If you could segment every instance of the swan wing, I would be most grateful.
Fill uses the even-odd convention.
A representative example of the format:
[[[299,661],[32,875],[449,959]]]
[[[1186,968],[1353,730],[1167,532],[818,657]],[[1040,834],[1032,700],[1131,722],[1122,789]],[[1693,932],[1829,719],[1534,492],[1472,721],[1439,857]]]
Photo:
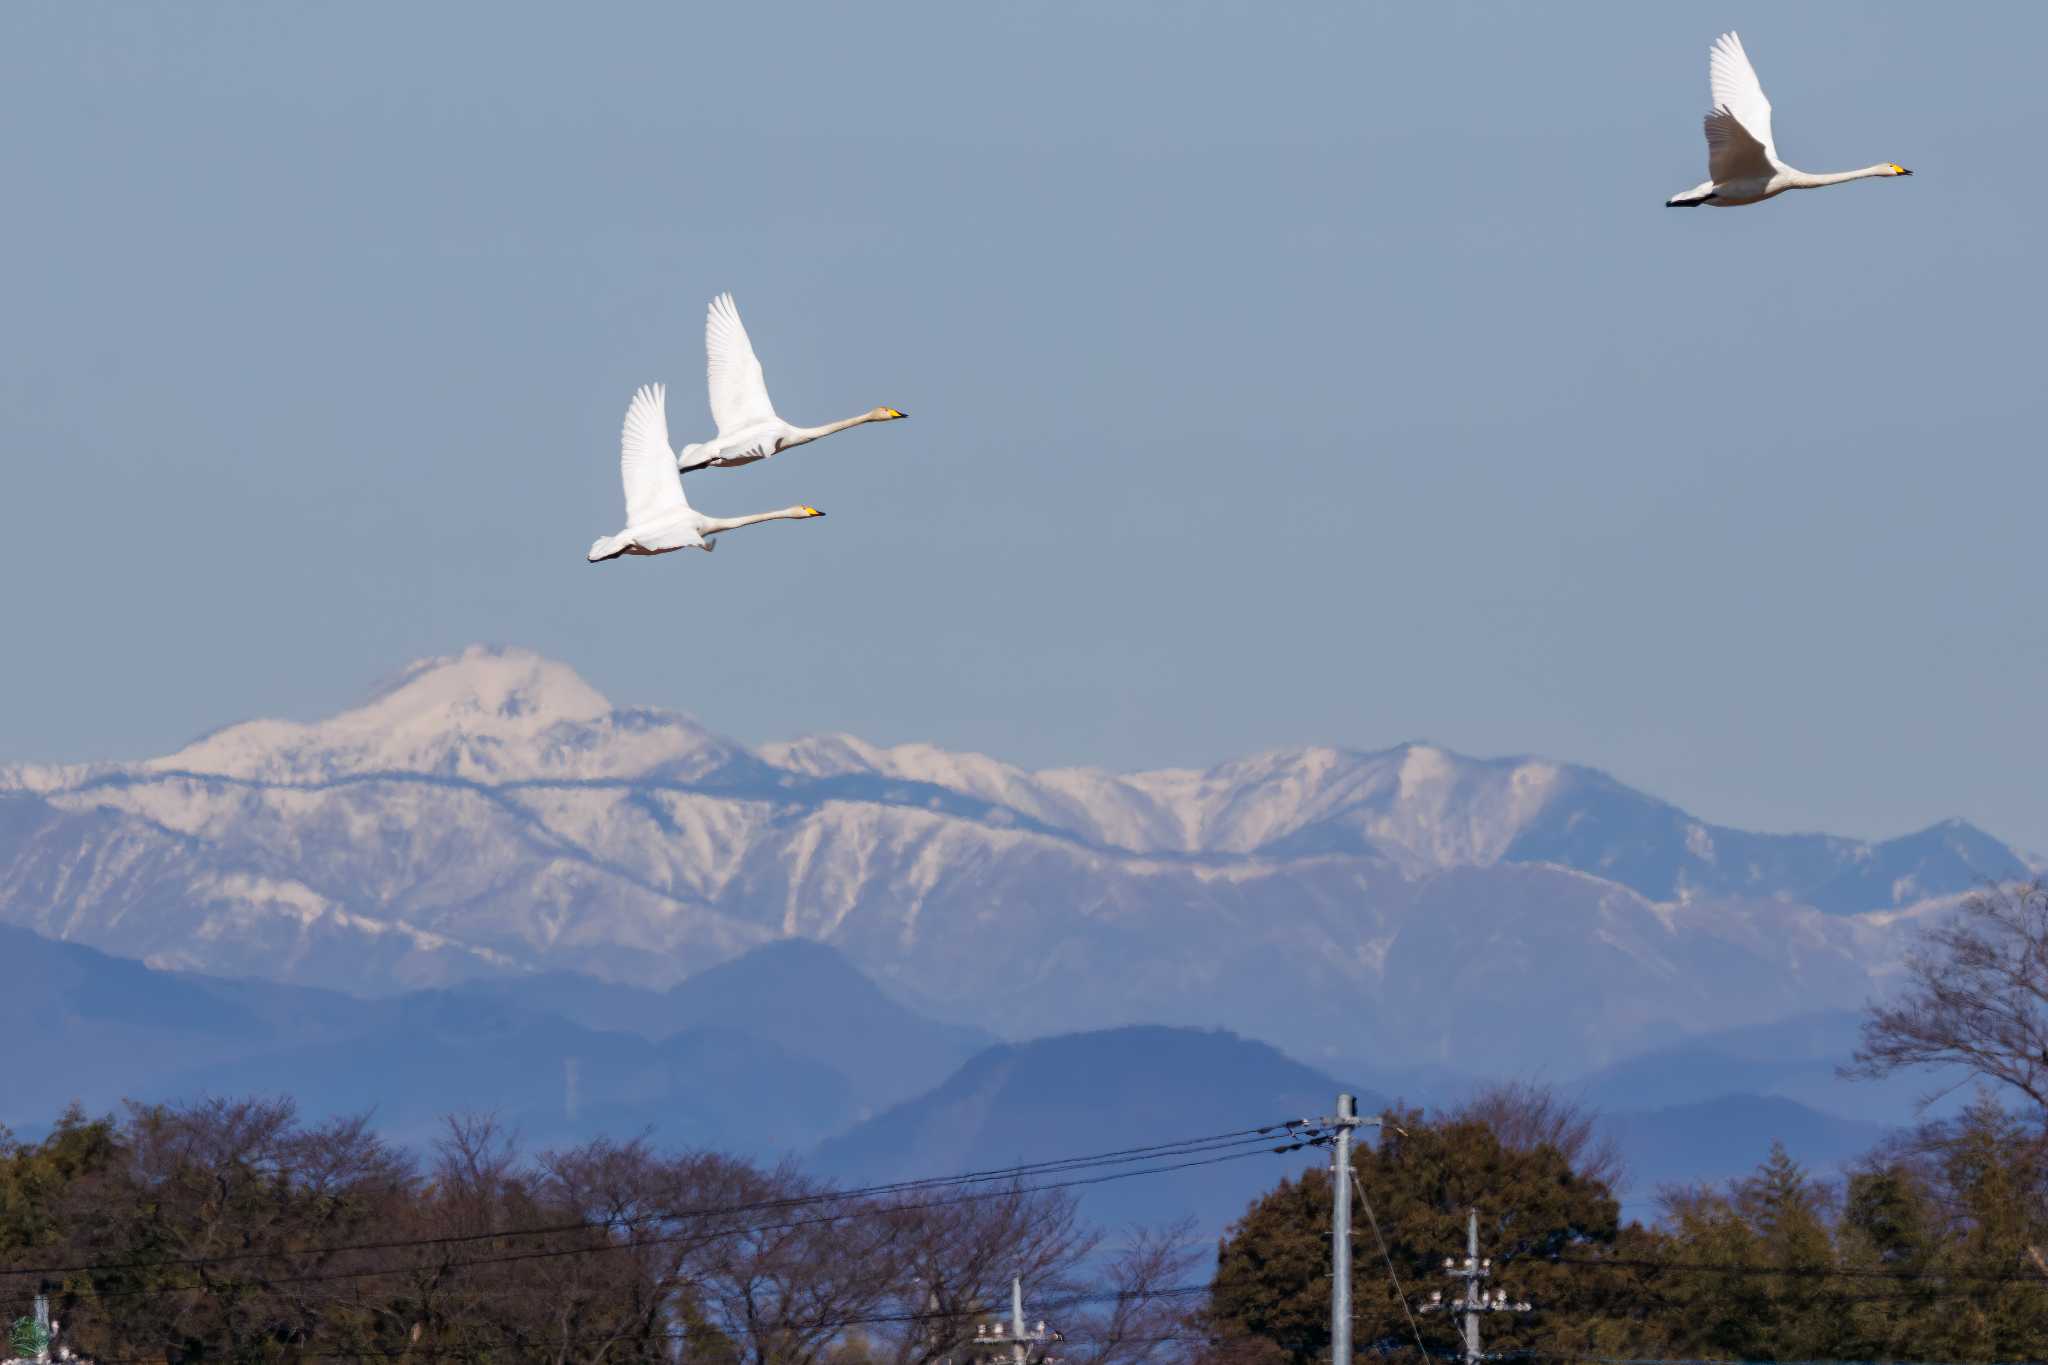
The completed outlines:
[[[730,292],[715,297],[708,309],[706,327],[707,374],[710,410],[721,435],[778,419],[769,398],[762,369]]]
[[[1737,34],[1729,31],[1716,40],[1710,52],[1710,90],[1713,106],[1705,121],[1711,178],[1717,182],[1773,173],[1777,164],[1771,124],[1772,109]]]
[[[1727,109],[1715,109],[1704,117],[1704,129],[1709,151],[1709,178],[1717,184],[1753,177],[1768,177],[1775,172],[1769,147],[1758,141]]]
[[[667,434],[664,386],[655,384],[638,388],[624,418],[621,440],[621,469],[629,528],[645,525],[671,513],[689,510]]]

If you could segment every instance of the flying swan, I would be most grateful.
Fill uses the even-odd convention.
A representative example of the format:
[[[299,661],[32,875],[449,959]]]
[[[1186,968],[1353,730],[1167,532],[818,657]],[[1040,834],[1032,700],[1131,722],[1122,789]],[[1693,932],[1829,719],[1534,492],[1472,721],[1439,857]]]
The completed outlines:
[[[621,440],[621,470],[626,502],[626,528],[618,534],[594,541],[587,558],[592,564],[624,555],[655,555],[683,549],[715,550],[714,535],[753,524],[780,519],[808,519],[825,515],[817,509],[803,505],[737,518],[711,518],[693,510],[687,503],[668,438],[663,385],[657,384],[638,388],[624,418]]]
[[[706,326],[707,373],[710,409],[718,431],[712,441],[684,446],[675,459],[679,473],[710,467],[733,467],[765,459],[783,450],[865,423],[903,419],[907,414],[891,407],[878,407],[857,416],[815,427],[797,427],[783,420],[773,409],[761,367],[730,292],[719,295],[708,307]]]
[[[1715,41],[1710,54],[1710,85],[1713,107],[1703,120],[1709,151],[1710,180],[1665,201],[1668,207],[1688,207],[1700,205],[1733,206],[1757,203],[1791,189],[1809,189],[1866,178],[1905,176],[1913,173],[1898,164],[1886,162],[1847,172],[1815,174],[1794,169],[1777,158],[1772,137],[1771,108],[1738,36],[1730,31]]]

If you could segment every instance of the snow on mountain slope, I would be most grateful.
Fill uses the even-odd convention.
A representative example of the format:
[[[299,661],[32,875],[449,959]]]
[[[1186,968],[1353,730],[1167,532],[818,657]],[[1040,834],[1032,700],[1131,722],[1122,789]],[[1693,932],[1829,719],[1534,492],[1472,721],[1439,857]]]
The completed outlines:
[[[1320,747],[1272,751],[1203,770],[1166,770],[1119,775],[1084,768],[1029,772],[990,758],[913,744],[884,749],[840,735],[764,747],[763,760],[811,776],[873,775],[947,789],[998,805],[1095,844],[1135,852],[1292,858],[1320,854],[1374,854],[1414,871],[1497,862],[1550,862],[1619,882],[1656,901],[1730,897],[1779,899],[1845,914],[1900,906],[2030,874],[2028,858],[1959,820],[1877,844],[1834,836],[1760,834],[1712,825],[1591,769],[1528,758],[1478,760],[1420,743],[1372,754]]]
[[[780,937],[824,940],[925,1011],[1013,1036],[1142,1022],[1231,1027],[1329,1064],[1369,1043],[1379,1059],[1454,1062],[1484,1044],[1466,1071],[1525,1064],[1575,1073],[1691,1032],[1864,1003],[1928,907],[2021,865],[2010,849],[1964,825],[1880,843],[1723,830],[1584,768],[1530,759],[1474,760],[1421,744],[1370,755],[1329,748],[1272,751],[1199,772],[1026,771],[984,756],[823,736],[750,751],[673,712],[616,709],[567,667],[524,651],[474,649],[415,665],[363,706],[314,724],[262,721],[226,728],[164,758],[135,764],[0,769],[0,920],[158,964],[382,993],[481,976],[561,969],[658,988]]]
[[[415,662],[362,706],[313,725],[263,719],[227,727],[142,767],[149,771],[211,774],[268,782],[318,782],[382,772],[406,772],[487,782],[532,778],[623,778],[659,773],[685,779],[703,776],[747,755],[680,714],[638,710],[617,711],[570,668],[527,651],[473,646],[459,655]]]
[[[956,754],[920,743],[880,749],[848,736],[824,736],[764,747],[760,755],[772,764],[814,776],[860,773],[931,784],[998,804],[1092,842],[1129,851],[1245,854],[1272,847],[1325,822],[1351,820],[1357,835],[1419,867],[1493,861],[1543,801],[1559,773],[1553,764],[1532,762],[1478,763],[1422,744],[1380,754],[1357,754],[1330,748],[1273,751],[1202,771],[1169,769],[1121,776],[1087,768],[1029,772],[979,754]]]

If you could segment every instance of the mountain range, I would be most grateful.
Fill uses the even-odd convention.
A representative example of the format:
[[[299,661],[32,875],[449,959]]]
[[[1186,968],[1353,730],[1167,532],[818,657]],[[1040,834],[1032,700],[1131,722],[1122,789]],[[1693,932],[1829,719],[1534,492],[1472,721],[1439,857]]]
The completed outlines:
[[[1321,1067],[1360,1075],[1405,1065],[1478,1073],[1580,1074],[1692,1036],[1862,1006],[1895,969],[1915,927],[1985,880],[2027,876],[2032,859],[1959,821],[1876,844],[1837,836],[1756,834],[1712,825],[1590,769],[1540,759],[1471,759],[1422,743],[1370,754],[1323,747],[1269,752],[1201,771],[1026,771],[984,756],[826,736],[748,748],[676,712],[614,706],[564,665],[522,650],[477,648],[412,665],[361,706],[315,723],[252,720],[142,762],[0,767],[0,921],[169,969],[381,995],[481,982],[534,990],[567,974],[656,993],[780,939],[830,943],[895,998],[930,1017],[1011,1038],[1148,1023],[1235,1030]]]

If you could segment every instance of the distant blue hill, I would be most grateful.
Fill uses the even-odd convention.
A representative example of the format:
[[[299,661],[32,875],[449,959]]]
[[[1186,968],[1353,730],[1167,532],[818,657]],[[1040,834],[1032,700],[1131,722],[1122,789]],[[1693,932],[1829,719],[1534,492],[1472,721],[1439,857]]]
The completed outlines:
[[[662,1146],[736,1150],[772,1160],[807,1147],[851,1117],[852,1087],[837,1071],[738,1030],[700,1028],[655,1043],[631,1034],[594,1031],[552,1015],[436,991],[402,998],[379,1010],[381,1020],[365,1033],[169,1075],[148,1088],[163,1097],[209,1094],[290,1095],[309,1116],[372,1112],[378,1130],[417,1149],[441,1134],[448,1114],[492,1112],[530,1146],[569,1145],[603,1133],[623,1139],[646,1131]]]
[[[813,944],[773,945],[662,994],[562,975],[496,989],[460,988],[371,1001],[311,988],[167,972],[18,929],[0,926],[0,952],[12,984],[0,997],[0,1025],[16,1063],[0,1091],[0,1124],[32,1137],[73,1101],[98,1114],[124,1101],[251,1093],[290,1094],[310,1116],[373,1110],[382,1131],[411,1143],[428,1139],[451,1110],[494,1110],[537,1143],[651,1131],[666,1146],[708,1146],[774,1157],[803,1149],[873,1113],[877,1094],[935,1083],[988,1039],[974,1030],[930,1022],[892,1002],[832,950]],[[845,1060],[870,1082],[861,1086],[826,1059]],[[573,1016],[618,1023],[619,1027],[591,1026]]]
[[[975,1057],[937,1089],[854,1128],[820,1149],[815,1163],[826,1175],[859,1185],[1160,1144],[1332,1111],[1341,1084],[1261,1043],[1221,1031],[1142,1026],[1053,1037],[993,1048]],[[1166,1174],[1137,1176],[1075,1190],[1087,1215],[1103,1224],[1165,1223],[1192,1216],[1204,1233],[1214,1233],[1282,1177],[1329,1158],[1315,1150],[1278,1157],[1258,1146],[1245,1158]],[[1377,1094],[1359,1093],[1360,1111],[1370,1113],[1387,1102]]]
[[[1821,1113],[1787,1098],[1750,1095],[1729,1095],[1702,1102],[1604,1116],[1600,1129],[1618,1141],[1629,1163],[1629,1179],[1624,1197],[1625,1215],[1646,1220],[1654,1216],[1657,1190],[1667,1185],[1717,1185],[1748,1174],[1768,1156],[1771,1143],[1777,1141],[1816,1178],[1838,1178],[1844,1167],[1876,1146],[1889,1130],[1883,1125]]]
[[[649,1132],[664,1147],[707,1146],[762,1157],[802,1153],[824,1173],[857,1185],[1134,1147],[1329,1112],[1340,1082],[1264,1044],[1217,1030],[1135,1026],[985,1048],[954,1064],[973,1032],[928,1022],[893,1002],[827,948],[777,944],[663,993],[637,992],[569,976],[533,979],[530,990],[468,987],[369,1001],[316,989],[170,973],[21,930],[0,927],[0,956],[10,981],[0,1006],[10,1063],[0,1094],[0,1122],[32,1139],[73,1099],[100,1113],[121,1101],[262,1093],[292,1095],[310,1116],[372,1110],[382,1131],[414,1146],[430,1141],[450,1110],[494,1111],[535,1146]],[[1864,1092],[1832,1079],[1832,1065],[1854,1041],[1855,1016],[1828,1014],[1674,1044],[1563,1088],[1602,1108],[1633,1169],[1628,1211],[1646,1217],[1658,1183],[1724,1179],[1750,1170],[1776,1139],[1822,1175],[1869,1148],[1885,1130],[1865,1117],[1820,1111],[1830,1083],[1850,1097]],[[1279,1178],[1325,1157],[1261,1152],[1220,1164],[1106,1183],[1080,1191],[1088,1216],[1112,1224],[1193,1219],[1213,1234]],[[875,1114],[875,1093],[949,1067],[925,1092]],[[1387,1102],[1380,1090],[1357,1088],[1366,1112]]]
[[[664,992],[631,989],[566,972],[514,979],[488,979],[453,988],[460,996],[515,1001],[525,1007],[545,1010],[594,1029],[628,1032],[652,1039],[703,1028],[735,1029],[836,1070],[852,1084],[864,1116],[936,1085],[970,1057],[998,1040],[981,1029],[935,1022],[892,1000],[836,949],[809,939],[787,939],[766,945],[693,976]]]
[[[1837,1069],[1852,1057],[1861,1037],[1861,1014],[1828,1010],[1772,1023],[1693,1037],[1628,1058],[1570,1083],[1565,1089],[1597,1109],[1610,1112],[1691,1104],[1732,1094],[1784,1097],[1825,1114],[1892,1125],[1906,1124],[1916,1118],[1916,1101],[1945,1087],[1952,1093],[1929,1111],[1939,1115],[1967,1100],[1968,1088],[1955,1086],[1956,1076],[1919,1071],[1875,1081],[1842,1079]]]
[[[153,1080],[184,1067],[227,1064],[273,1049],[280,1037],[301,1041],[343,1038],[364,1028],[365,1003],[334,992],[154,971],[143,964],[0,925],[0,965],[4,965],[7,986],[0,993],[0,1039],[5,1039],[6,1077],[0,1088],[0,1122],[25,1135],[41,1131],[74,1099],[93,1112],[109,1111],[123,1098],[143,1094]]]

